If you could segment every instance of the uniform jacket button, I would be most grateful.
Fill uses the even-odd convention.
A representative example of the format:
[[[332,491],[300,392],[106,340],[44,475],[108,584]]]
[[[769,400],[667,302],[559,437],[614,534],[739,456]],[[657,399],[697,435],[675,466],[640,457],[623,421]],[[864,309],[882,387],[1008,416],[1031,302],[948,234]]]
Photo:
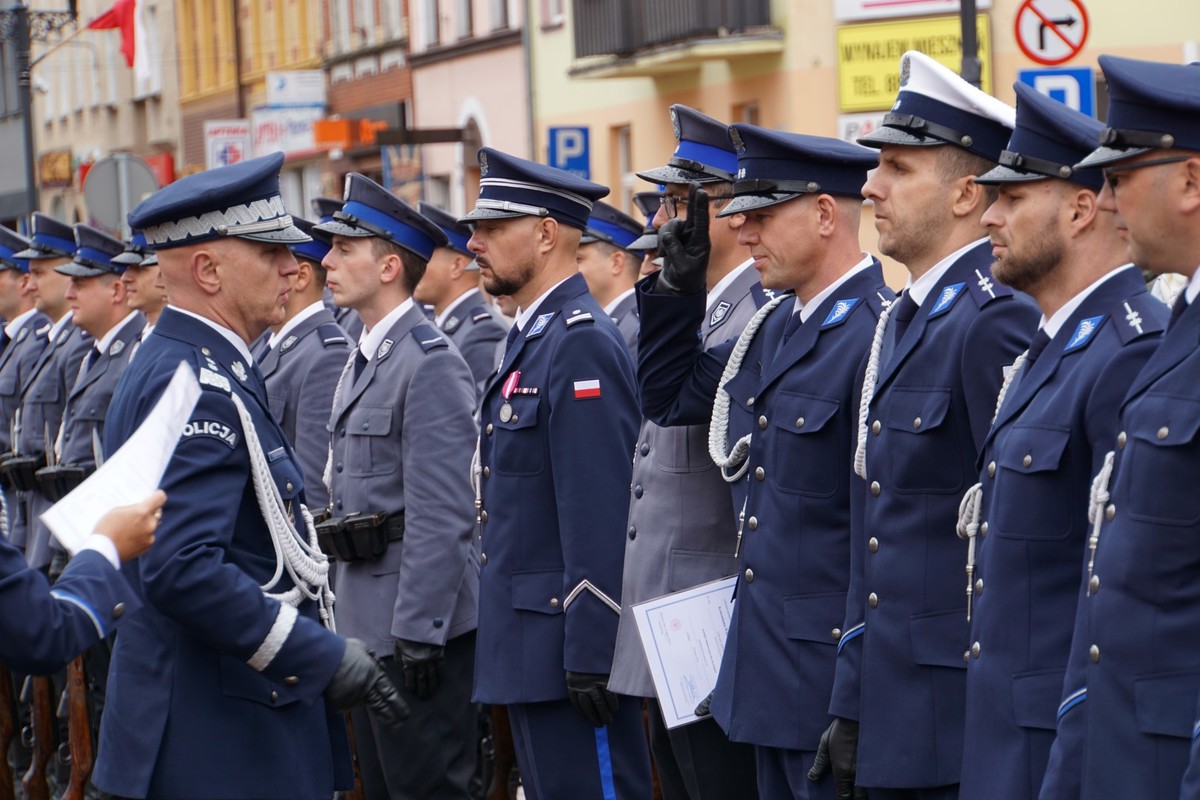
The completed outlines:
[[[768,426],[768,420],[765,415],[761,415],[758,419],[758,425],[761,429],[765,430]]]
[[[482,523],[486,523],[488,520],[488,513],[486,509],[480,511],[480,519]]]
[[[343,464],[339,462],[339,463],[336,464],[336,471],[340,474],[343,470]]]
[[[293,482],[289,481],[286,484],[286,491],[291,492],[293,492],[295,488]]]
[[[747,583],[753,582],[754,578],[754,573],[752,569],[748,568],[744,572],[744,578]]]
[[[1118,434],[1117,439],[1117,445],[1118,449],[1122,449],[1126,446],[1127,437],[1126,433],[1123,431]]]
[[[126,605],[122,602],[118,602],[114,607],[112,613],[113,618],[117,619],[121,618],[124,614],[126,610]]]
[[[432,624],[435,629],[439,629],[444,626],[444,622],[443,618],[434,618]]]
[[[1100,587],[1100,580],[1097,575],[1093,575],[1089,581],[1089,589],[1093,594],[1097,592]]]
[[[913,419],[913,426],[914,430],[919,430],[922,425],[922,420],[919,416]]]
[[[749,396],[747,400],[747,405],[753,405],[755,401],[755,396]]]
[[[1027,468],[1031,466],[1032,462],[1032,455],[1028,454],[1022,458],[1022,462],[1023,466]]]
[[[876,481],[872,481],[870,485],[870,490],[872,495],[876,497],[880,496],[881,492],[881,488],[880,484]]]
[[[981,595],[984,589],[984,583],[981,577],[975,581],[975,591],[976,595]]]
[[[989,526],[988,522],[984,521],[980,526],[979,532],[981,536],[986,536],[988,532]]]
[[[805,424],[805,417],[798,417],[794,425],[798,428],[802,428]]]
[[[300,681],[297,676],[289,676],[284,679],[284,683],[289,686],[294,686],[298,685]]]
[[[275,689],[271,691],[270,699],[272,704],[277,703],[278,699],[278,693]]]
[[[1167,426],[1163,426],[1157,431],[1156,435],[1159,440],[1165,440],[1169,434],[1169,429]]]
[[[644,493],[643,487],[640,485],[635,485],[633,492],[635,497],[640,499]]]
[[[494,427],[492,423],[488,423],[485,429],[485,433],[490,436],[493,433]]]
[[[551,597],[549,601],[550,608],[558,608],[560,604],[559,598],[555,597]]]
[[[640,447],[640,453],[643,457],[648,455],[649,451],[650,451],[650,447],[648,443],[642,443]]]
[[[987,468],[987,473],[989,477],[994,477],[996,473],[996,464],[994,460],[988,463]]]
[[[875,537],[871,537],[868,542],[868,546],[871,553],[877,553],[879,549],[879,540]]]
[[[1093,644],[1089,649],[1089,654],[1090,658],[1093,663],[1098,663],[1100,659],[1100,650],[1097,645]]]
[[[879,599],[876,593],[873,592],[868,595],[868,603],[871,608],[877,608],[879,603]]]
[[[981,644],[977,641],[972,644],[971,649],[971,653],[974,658],[978,659],[980,655],[981,651]]]
[[[481,565],[486,565],[488,562],[488,557],[486,553],[481,553],[480,557],[480,561]]]
[[[750,516],[747,521],[747,525],[750,530],[757,530],[758,525],[758,521],[756,516]]]
[[[484,466],[482,470],[482,474],[484,478],[490,477],[490,467]]]
[[[630,526],[628,530],[628,537],[630,541],[635,540],[637,533],[636,526]]]
[[[761,481],[765,479],[765,470],[760,466],[755,469],[755,475],[757,480]]]
[[[878,420],[876,420],[872,423],[871,430],[874,435],[879,435],[881,431],[881,422]]]
[[[1115,517],[1116,510],[1115,505],[1110,503],[1106,506],[1105,513],[1105,517],[1107,521],[1112,521]]]
[[[840,628],[834,627],[831,632],[831,636],[835,641],[840,640],[841,636],[842,636],[842,632]]]

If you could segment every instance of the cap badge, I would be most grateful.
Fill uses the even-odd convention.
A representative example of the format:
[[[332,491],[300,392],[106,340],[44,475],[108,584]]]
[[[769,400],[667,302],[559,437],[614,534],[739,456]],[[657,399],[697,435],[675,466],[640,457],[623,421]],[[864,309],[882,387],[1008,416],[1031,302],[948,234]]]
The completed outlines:
[[[899,85],[902,88],[908,85],[911,75],[911,58],[907,55],[902,58]]]
[[[731,141],[738,154],[744,154],[746,149],[743,141],[738,130],[730,127],[729,136]]]
[[[481,177],[487,177],[489,170],[488,159],[486,151],[479,154],[479,161]]]
[[[669,113],[673,129],[674,137],[678,140],[682,139],[681,127],[676,109],[671,108]]]

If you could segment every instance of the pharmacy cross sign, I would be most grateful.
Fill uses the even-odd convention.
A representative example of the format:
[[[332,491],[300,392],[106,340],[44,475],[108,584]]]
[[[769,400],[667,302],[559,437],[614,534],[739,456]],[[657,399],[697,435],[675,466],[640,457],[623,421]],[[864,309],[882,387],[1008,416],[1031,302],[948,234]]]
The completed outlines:
[[[1083,48],[1089,32],[1088,16],[1081,0],[1024,0],[1017,12],[1015,20],[1015,37],[1020,48],[1025,55],[1036,63],[1050,66],[1064,63],[1075,57]]]

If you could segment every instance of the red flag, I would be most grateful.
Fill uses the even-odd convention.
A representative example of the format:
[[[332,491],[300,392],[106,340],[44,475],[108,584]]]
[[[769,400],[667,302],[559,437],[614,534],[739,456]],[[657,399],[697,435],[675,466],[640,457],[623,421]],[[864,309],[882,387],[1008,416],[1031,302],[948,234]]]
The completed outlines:
[[[121,43],[120,50],[124,56],[128,67],[133,67],[135,60],[135,48],[136,0],[115,0],[113,6],[87,24],[87,28],[96,30],[120,28],[121,34]]]

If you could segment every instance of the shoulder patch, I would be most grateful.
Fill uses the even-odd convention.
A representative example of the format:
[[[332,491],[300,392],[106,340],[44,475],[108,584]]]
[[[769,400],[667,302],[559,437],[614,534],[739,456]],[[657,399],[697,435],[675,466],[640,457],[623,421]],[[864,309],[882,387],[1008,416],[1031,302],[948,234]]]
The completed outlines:
[[[1112,315],[1123,344],[1147,336],[1160,334],[1166,327],[1164,320],[1170,311],[1163,303],[1148,292],[1143,292],[1123,301],[1113,310]]]
[[[977,304],[981,308],[994,300],[1010,296],[1014,293],[1011,289],[999,283],[991,276],[990,271],[974,269],[974,279],[966,282],[971,294]]]
[[[569,328],[579,323],[587,322],[591,323],[594,322],[594,317],[590,312],[586,312],[581,309],[574,309],[565,316],[565,325]]]
[[[551,313],[542,314],[537,317],[529,327],[524,336],[525,340],[537,337],[543,334],[551,320],[553,319],[557,312],[549,312]]]
[[[231,449],[236,449],[239,435],[225,423],[215,420],[191,420],[183,427],[182,438],[188,438],[200,436],[214,438],[222,442]]]
[[[432,326],[427,324],[419,324],[412,327],[411,334],[425,352],[440,348],[447,348],[449,344],[445,337]],[[382,346],[380,356],[383,357]]]
[[[829,313],[822,323],[820,329],[824,329],[835,326],[844,322],[861,301],[862,298],[854,298],[838,299]]]
[[[1065,354],[1078,350],[1086,346],[1093,338],[1096,333],[1107,318],[1105,314],[1082,319],[1061,352]]]
[[[965,282],[961,282],[943,287],[941,291],[929,313],[929,318],[933,318],[950,310],[961,295],[966,284]]]
[[[317,330],[318,337],[320,338],[324,347],[328,348],[340,345],[345,346],[348,342],[347,336],[345,332],[340,326],[335,323],[326,323],[319,326]]]
[[[199,375],[199,383],[203,386],[209,386],[223,391],[232,395],[232,387],[230,382],[227,377],[217,372],[206,367],[201,367]]]
[[[462,320],[458,315],[453,315],[446,320],[442,327],[442,331],[448,334],[452,334],[458,329],[462,322]]]

